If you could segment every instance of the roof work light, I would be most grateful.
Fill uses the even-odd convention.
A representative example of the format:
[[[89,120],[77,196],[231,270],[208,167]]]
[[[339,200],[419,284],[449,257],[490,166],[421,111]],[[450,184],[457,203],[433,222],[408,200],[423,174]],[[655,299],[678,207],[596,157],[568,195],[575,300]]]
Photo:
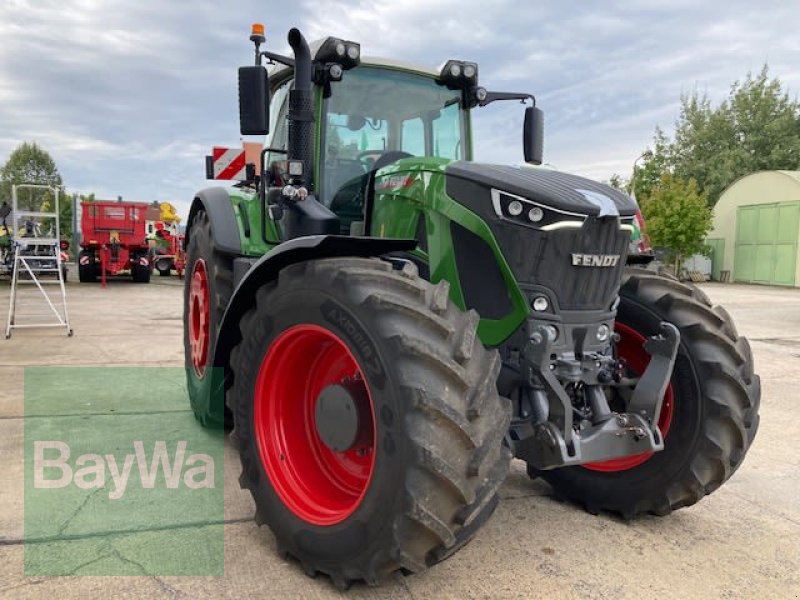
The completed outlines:
[[[478,66],[476,63],[456,60],[448,60],[440,70],[439,81],[451,89],[462,89],[477,86],[478,78]]]
[[[358,66],[360,62],[360,44],[354,42],[332,37],[327,37],[319,47],[314,56],[314,60],[323,63],[337,63],[345,70]]]

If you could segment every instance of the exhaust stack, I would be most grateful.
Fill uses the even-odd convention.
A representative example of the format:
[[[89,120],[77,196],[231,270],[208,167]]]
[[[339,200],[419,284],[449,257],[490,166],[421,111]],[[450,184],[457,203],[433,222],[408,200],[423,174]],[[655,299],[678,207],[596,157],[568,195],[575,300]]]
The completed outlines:
[[[296,28],[292,28],[288,34],[288,42],[294,53],[295,59],[294,71],[295,75],[293,86],[289,93],[288,116],[288,159],[303,161],[303,166],[302,184],[311,191],[314,146],[313,129],[314,116],[313,111],[312,74],[312,62],[308,43],[300,31]]]

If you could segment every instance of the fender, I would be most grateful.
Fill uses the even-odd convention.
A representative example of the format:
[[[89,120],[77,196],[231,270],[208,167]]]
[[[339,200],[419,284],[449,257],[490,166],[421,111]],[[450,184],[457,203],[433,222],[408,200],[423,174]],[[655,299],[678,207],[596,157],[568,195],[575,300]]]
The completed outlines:
[[[240,339],[238,325],[239,319],[253,304],[256,292],[261,285],[276,278],[282,269],[291,264],[314,259],[341,257],[375,257],[394,252],[412,251],[417,245],[417,239],[393,239],[369,237],[353,237],[333,235],[316,235],[295,238],[281,244],[255,262],[246,273],[236,287],[220,324],[214,355],[213,366],[222,369],[224,387],[228,388],[230,352]],[[211,412],[222,416],[223,407],[211,407]],[[212,396],[220,399],[224,398],[224,389]]]
[[[241,255],[241,243],[239,229],[227,189],[220,187],[212,187],[199,192],[192,203],[187,223],[185,243],[188,248],[190,227],[197,212],[201,209],[205,210],[209,218],[213,232],[214,242],[217,251],[226,254]]]

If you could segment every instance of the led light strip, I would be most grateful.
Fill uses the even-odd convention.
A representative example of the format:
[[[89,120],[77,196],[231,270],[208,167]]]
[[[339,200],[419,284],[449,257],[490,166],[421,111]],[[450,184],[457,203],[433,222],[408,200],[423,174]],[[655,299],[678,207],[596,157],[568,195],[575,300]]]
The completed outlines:
[[[541,230],[546,231],[552,231],[562,229],[567,229],[571,228],[580,229],[583,225],[585,221],[561,221],[540,227]]]
[[[515,223],[515,219],[511,218],[503,213],[500,197],[501,194],[505,195],[524,203],[542,208],[543,210],[580,218],[582,220],[567,220],[561,221],[547,225],[539,226],[533,222],[525,224],[538,228],[543,231],[553,231],[561,229],[581,228],[583,225],[588,215],[558,209],[542,204],[508,192],[491,188],[491,197],[494,210],[497,216]],[[622,223],[622,219],[618,218],[619,226],[620,230],[633,233],[635,230],[632,224]]]

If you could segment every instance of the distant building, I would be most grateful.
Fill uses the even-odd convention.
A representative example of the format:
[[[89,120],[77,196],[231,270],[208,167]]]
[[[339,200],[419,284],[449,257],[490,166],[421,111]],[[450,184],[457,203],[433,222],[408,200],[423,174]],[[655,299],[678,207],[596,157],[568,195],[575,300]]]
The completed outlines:
[[[762,284],[800,287],[800,175],[800,171],[762,171],[740,178],[724,191],[714,209],[714,228],[707,238],[712,250],[712,269],[713,279]]]

